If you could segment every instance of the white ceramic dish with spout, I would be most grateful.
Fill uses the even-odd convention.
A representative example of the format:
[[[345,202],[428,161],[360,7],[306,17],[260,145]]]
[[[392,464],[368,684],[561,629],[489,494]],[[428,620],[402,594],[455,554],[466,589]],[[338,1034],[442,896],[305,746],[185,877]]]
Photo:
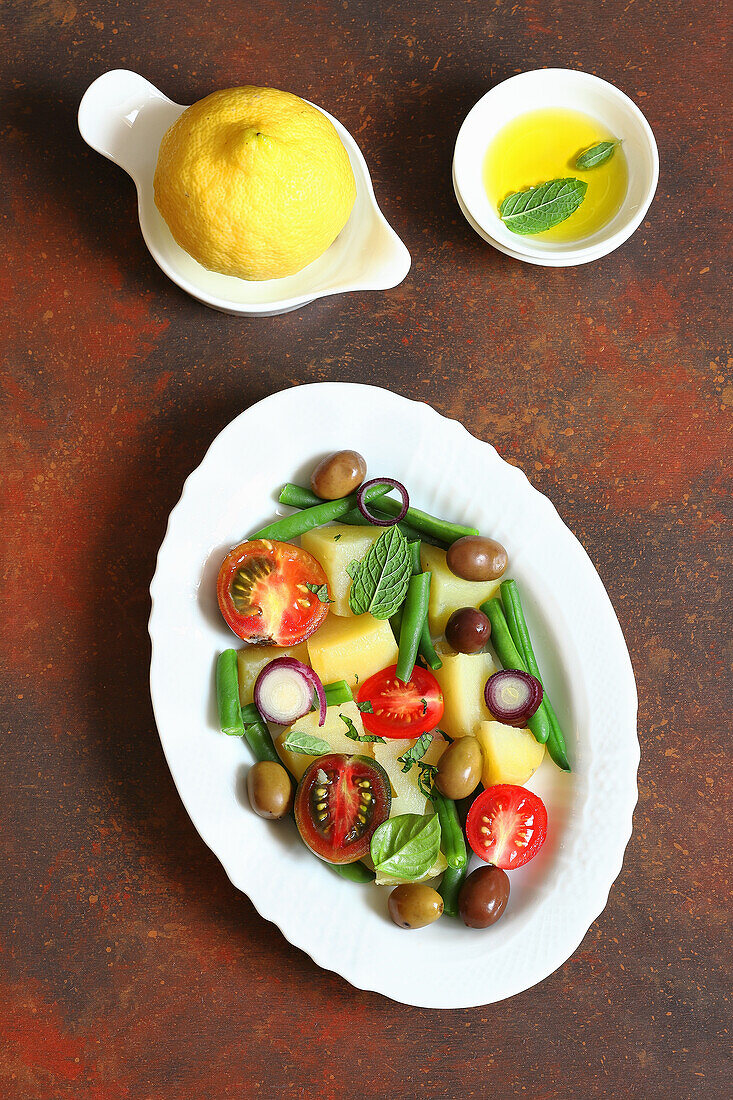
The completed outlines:
[[[572,266],[587,263],[606,255],[624,243],[640,225],[654,197],[659,177],[659,161],[656,141],[647,120],[636,104],[615,86],[591,74],[569,69],[539,69],[524,72],[495,86],[476,103],[464,120],[457,138],[453,161],[453,185],[459,205],[468,222],[483,239],[505,254],[522,261],[542,266]],[[550,107],[574,109],[597,119],[602,126],[622,141],[628,168],[628,184],[625,197],[617,213],[597,231],[582,240],[562,242],[544,240],[542,234],[527,236],[512,233],[501,220],[484,187],[483,166],[488,146],[499,131],[516,118],[530,111]]]
[[[347,225],[323,255],[296,274],[278,280],[248,281],[210,271],[187,254],[175,241],[154,202],[153,181],[160,142],[165,132],[187,108],[174,102],[143,77],[131,71],[118,69],[105,73],[92,83],[82,98],[78,115],[80,134],[90,146],[130,174],[137,188],[139,220],[146,244],[157,264],[175,284],[204,304],[227,313],[258,317],[288,312],[325,296],[354,291],[390,289],[403,281],[411,265],[410,253],[381,213],[374,194],[369,171],[358,145],[340,122],[325,111],[321,111],[332,122],[349,155],[358,193]]]

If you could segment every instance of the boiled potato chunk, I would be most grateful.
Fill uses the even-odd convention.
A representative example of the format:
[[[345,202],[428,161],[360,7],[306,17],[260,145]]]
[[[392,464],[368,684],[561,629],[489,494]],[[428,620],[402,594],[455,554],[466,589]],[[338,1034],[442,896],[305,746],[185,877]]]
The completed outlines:
[[[390,739],[383,744],[373,743],[374,757],[388,774],[392,788],[393,796],[390,816],[393,817],[408,813],[425,814],[428,800],[419,787],[418,782],[420,770],[415,763],[408,772],[404,772],[397,758],[407,752],[415,743],[416,739]],[[431,744],[422,759],[426,763],[435,765],[448,745],[437,730]]]
[[[388,620],[378,620],[368,613],[360,616],[348,618],[329,615],[320,628],[307,641],[310,663],[324,684],[343,679],[353,688],[375,673],[397,661],[398,647]]]
[[[432,867],[423,875],[418,879],[405,879],[377,872],[375,879],[375,885],[380,886],[396,886],[406,882],[417,881],[427,881],[436,877],[444,872],[447,868],[447,861],[442,851],[441,851]]]
[[[456,576],[447,566],[445,550],[421,543],[421,562],[423,570],[432,572],[429,602],[429,626],[432,635],[439,635],[444,633],[447,621],[453,611],[463,607],[478,607],[495,593],[499,586],[501,579],[477,582],[467,581]]]
[[[445,643],[439,643],[435,648],[443,662],[442,668],[433,672],[443,692],[445,709],[440,725],[452,738],[475,734],[479,723],[492,717],[484,701],[484,689],[486,681],[498,668],[489,652],[470,655],[455,652]]]
[[[339,616],[353,616],[349,604],[349,595],[352,581],[346,569],[352,561],[362,559],[382,532],[382,529],[335,524],[330,526],[315,529],[305,532],[301,537],[301,545],[319,561],[327,576],[329,592],[333,602],[330,606],[330,613]]]
[[[503,783],[523,785],[529,780],[541,763],[545,752],[544,745],[537,742],[529,729],[517,728],[494,721],[484,721],[479,724],[475,734],[480,743],[483,759],[482,784],[486,787]]]
[[[240,705],[244,706],[253,702],[253,692],[255,682],[261,670],[273,660],[279,657],[288,656],[295,658],[305,664],[310,663],[305,642],[292,647],[249,645],[237,652]]]
[[[310,755],[293,753],[283,747],[283,743],[291,729],[318,738],[328,743],[332,752],[352,755],[373,756],[371,743],[352,740],[346,736],[347,727],[340,715],[348,716],[359,735],[365,734],[360,713],[355,703],[351,702],[327,708],[325,726],[318,727],[318,711],[313,711],[301,718],[291,726],[284,729],[274,740],[275,747],[286,768],[299,780],[307,768],[316,758]]]

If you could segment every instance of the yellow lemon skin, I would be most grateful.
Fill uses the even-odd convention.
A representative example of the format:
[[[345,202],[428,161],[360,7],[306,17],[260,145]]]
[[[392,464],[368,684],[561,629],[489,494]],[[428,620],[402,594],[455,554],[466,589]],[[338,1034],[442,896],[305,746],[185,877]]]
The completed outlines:
[[[204,267],[220,273],[248,280],[278,279],[295,273],[320,256],[332,243],[348,221],[356,196],[356,186],[348,155],[332,123],[320,111],[293,94],[269,88],[246,86],[216,92],[188,107],[162,138],[154,179],[155,202],[177,243]]]

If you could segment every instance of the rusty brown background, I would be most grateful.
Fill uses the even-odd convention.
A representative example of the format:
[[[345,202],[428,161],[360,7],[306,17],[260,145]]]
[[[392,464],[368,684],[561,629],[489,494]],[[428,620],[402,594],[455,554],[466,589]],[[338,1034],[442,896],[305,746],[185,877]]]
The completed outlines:
[[[442,2],[167,0],[87,4],[77,0],[5,0],[2,6],[4,325],[2,500],[2,701],[0,983],[0,1093],[9,1100],[218,1100],[223,1097],[568,1098],[723,1098],[730,1083],[725,931],[730,807],[729,686],[723,642],[732,606],[726,601],[729,371],[724,231],[731,198],[722,163],[729,140],[722,3],[637,0]],[[433,403],[521,466],[583,541],[608,588],[628,640],[639,684],[642,757],[634,835],[607,907],[570,961],[538,987],[494,1007],[441,1013],[398,1006],[317,969],[235,891],[190,824],[164,764],[148,699],[148,586],[168,512],[214,435],[240,410],[281,387],[322,379],[367,380]],[[92,78],[115,66],[138,70],[182,103],[238,82],[269,83],[312,98],[344,121],[366,153],[380,203],[414,256],[408,280],[392,292],[331,298],[284,317],[248,322],[210,312],[179,292],[151,262],[138,231],[132,182],[80,142],[75,119],[78,101]],[[657,134],[662,166],[658,195],[641,229],[620,251],[586,268],[551,270],[523,266],[494,252],[470,231],[456,207],[449,182],[452,147],[461,118],[488,86],[525,68],[554,65],[587,69],[616,83],[640,104]]]

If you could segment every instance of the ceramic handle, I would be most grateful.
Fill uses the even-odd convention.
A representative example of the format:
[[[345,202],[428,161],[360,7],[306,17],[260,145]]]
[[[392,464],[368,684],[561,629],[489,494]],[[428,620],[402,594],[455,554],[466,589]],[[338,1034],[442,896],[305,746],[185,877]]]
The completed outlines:
[[[165,97],[155,86],[134,72],[120,69],[105,73],[92,83],[82,98],[78,114],[79,129],[84,140],[94,149],[123,168],[138,184],[143,167],[150,162],[151,147],[156,150],[164,133],[184,108]]]

